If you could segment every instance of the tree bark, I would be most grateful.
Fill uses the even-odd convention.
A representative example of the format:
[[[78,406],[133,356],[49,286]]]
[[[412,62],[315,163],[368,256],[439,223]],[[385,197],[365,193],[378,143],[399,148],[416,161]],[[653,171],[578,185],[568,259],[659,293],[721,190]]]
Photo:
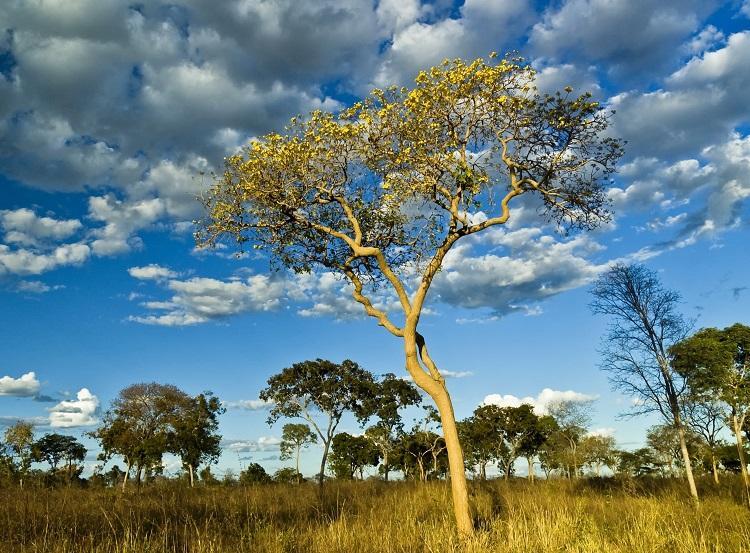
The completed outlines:
[[[192,464],[190,464],[188,465],[189,471],[190,483],[190,487],[193,488],[194,486],[194,470]]]
[[[693,474],[691,460],[687,447],[684,428],[678,415],[675,418],[675,424],[677,427],[680,443],[680,447],[686,474],[692,499],[697,503],[699,498]]]
[[[300,459],[300,449],[302,449],[298,446],[296,450],[296,477],[297,483],[299,486],[300,482],[299,461]]]
[[[712,471],[713,477],[715,484],[719,485],[719,477],[718,473],[717,462],[715,452],[714,454],[712,450],[711,456],[712,466]]]
[[[470,514],[470,508],[463,453],[460,443],[452,403],[446,389],[443,384],[437,395],[433,397],[441,417],[441,422],[448,455],[453,504],[459,533],[467,536],[473,534],[473,525]]]
[[[389,464],[388,453],[389,452],[385,451],[383,457],[383,463],[384,481],[388,482],[389,480]]]
[[[534,467],[531,456],[527,456],[528,470],[528,477],[529,481],[533,483],[535,479],[534,471]]]
[[[129,475],[132,465],[130,462],[128,462],[124,476],[123,475],[122,491],[125,491],[126,486]]]
[[[330,443],[330,438],[324,441],[324,448],[320,467],[320,471],[318,475],[318,482],[319,486],[323,486],[324,480],[324,473],[327,461],[327,459]]]
[[[736,414],[732,414],[732,420],[733,430],[735,435],[742,477],[744,485],[746,500],[749,508],[750,506],[750,480],[748,473],[745,455],[743,445],[742,431],[741,424]]]

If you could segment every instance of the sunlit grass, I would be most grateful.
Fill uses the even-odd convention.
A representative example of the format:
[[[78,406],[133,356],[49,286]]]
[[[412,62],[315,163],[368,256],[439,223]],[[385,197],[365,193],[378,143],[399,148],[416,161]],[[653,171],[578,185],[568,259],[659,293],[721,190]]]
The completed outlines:
[[[469,543],[461,542],[455,534],[447,486],[440,481],[429,484],[360,482],[327,484],[322,493],[314,486],[203,487],[192,490],[173,482],[150,486],[123,494],[113,489],[0,489],[0,534],[3,551],[96,552],[261,552],[348,553],[486,551],[529,552],[625,552],[629,553],[676,552],[750,552],[750,514],[735,491],[739,487],[729,482],[716,489],[703,482],[704,500],[698,511],[691,504],[682,482],[656,480],[633,484],[610,481],[491,482],[471,487],[478,534]]]

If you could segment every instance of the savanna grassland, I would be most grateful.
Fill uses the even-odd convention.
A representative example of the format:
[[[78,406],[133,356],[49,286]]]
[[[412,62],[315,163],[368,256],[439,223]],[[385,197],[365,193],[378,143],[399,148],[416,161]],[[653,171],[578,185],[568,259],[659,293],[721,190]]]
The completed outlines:
[[[697,510],[691,505],[682,481],[652,478],[641,480],[596,479],[539,481],[533,484],[525,481],[471,483],[474,518],[479,531],[468,543],[458,539],[450,505],[450,491],[445,482],[330,482],[321,490],[315,485],[208,486],[190,489],[177,482],[158,483],[123,493],[117,489],[83,489],[72,487],[29,489],[7,488],[0,490],[0,550],[19,552],[262,552],[347,553],[488,551],[533,552],[682,553],[750,551],[750,512],[743,506],[738,484],[728,477],[717,487],[707,480],[700,483],[703,502]]]

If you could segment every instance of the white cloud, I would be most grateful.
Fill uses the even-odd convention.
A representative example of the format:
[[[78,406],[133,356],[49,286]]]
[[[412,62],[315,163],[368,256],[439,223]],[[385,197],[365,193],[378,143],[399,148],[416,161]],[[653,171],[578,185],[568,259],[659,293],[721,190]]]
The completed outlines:
[[[587,432],[586,436],[591,436],[607,438],[614,436],[616,430],[611,427],[600,427],[602,428],[597,428]]]
[[[228,409],[240,409],[253,411],[270,409],[274,403],[270,401],[259,399],[251,399],[249,400],[227,401],[222,404]]]
[[[43,294],[53,290],[64,288],[64,285],[49,286],[43,282],[34,280],[28,281],[21,280],[17,284],[15,289],[22,293],[39,294]]]
[[[278,450],[281,441],[279,438],[275,437],[262,436],[256,440],[227,440],[222,443],[222,447],[237,452],[250,452],[273,451]]]
[[[520,398],[513,395],[490,394],[485,397],[482,403],[484,405],[496,405],[502,407],[517,407],[523,404],[527,404],[532,406],[536,414],[541,415],[547,414],[547,410],[548,406],[561,401],[576,402],[586,402],[594,400],[597,396],[576,392],[571,390],[565,391],[561,391],[545,388],[535,397],[528,396]]]
[[[166,287],[175,294],[166,302],[149,302],[144,305],[153,310],[168,310],[165,314],[138,316],[132,316],[128,319],[138,323],[166,326],[184,326],[202,323],[242,313],[274,310],[279,307],[284,295],[284,281],[267,275],[253,275],[244,280],[240,279],[225,281],[209,278],[194,277],[188,280],[170,280]]]
[[[586,284],[598,275],[605,265],[597,265],[587,258],[603,248],[589,236],[582,235],[568,240],[559,240],[537,228],[524,228],[517,230],[500,229],[489,231],[479,240],[458,245],[446,256],[443,269],[435,280],[432,292],[434,300],[454,306],[468,308],[490,308],[494,315],[504,315],[513,312],[521,312],[531,315],[540,314],[537,302],[567,290]],[[473,253],[476,246],[495,248],[491,253]],[[502,249],[503,254],[493,252]]]
[[[40,383],[36,376],[35,372],[32,371],[24,374],[17,378],[6,376],[0,377],[0,396],[27,397],[33,397],[40,391]]]
[[[679,60],[675,53],[681,43],[696,30],[703,15],[710,11],[713,2],[697,0],[567,0],[547,10],[542,21],[534,25],[529,40],[534,52],[552,59],[576,59],[585,63],[602,62],[611,70],[632,79],[654,74]]]
[[[150,264],[146,266],[136,267],[132,267],[128,269],[128,273],[134,278],[141,280],[158,280],[176,278],[178,274],[166,267],[163,267],[157,264]]]
[[[160,198],[155,198],[133,201],[125,201],[119,200],[112,195],[89,197],[89,216],[92,220],[103,222],[103,227],[95,228],[92,232],[91,248],[95,254],[107,256],[127,252],[134,248],[140,247],[142,241],[133,234],[153,224],[165,214],[164,202]]]
[[[14,210],[0,210],[0,224],[5,234],[4,239],[6,243],[17,244],[21,246],[36,246],[49,241],[57,242],[69,237],[82,228],[81,221],[75,219],[61,220],[50,217],[38,217],[34,211],[25,207]]]
[[[99,399],[86,388],[82,388],[77,394],[75,400],[65,400],[60,402],[49,410],[50,414],[49,422],[51,427],[60,428],[68,428],[93,425],[99,422],[96,416],[99,405]]]
[[[66,265],[80,265],[89,258],[91,251],[88,245],[81,243],[60,245],[47,252],[40,252],[23,248],[15,250],[4,244],[0,244],[0,275],[7,273],[19,275],[37,275]]]

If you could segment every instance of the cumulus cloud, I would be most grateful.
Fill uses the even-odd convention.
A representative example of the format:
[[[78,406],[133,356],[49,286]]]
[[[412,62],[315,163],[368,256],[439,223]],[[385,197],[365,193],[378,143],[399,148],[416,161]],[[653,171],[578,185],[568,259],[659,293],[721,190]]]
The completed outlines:
[[[590,282],[606,266],[593,263],[587,258],[603,248],[590,237],[584,235],[562,241],[545,233],[540,228],[523,228],[516,230],[497,229],[490,231],[478,241],[461,243],[446,256],[443,270],[435,280],[432,293],[435,300],[457,307],[470,308],[490,308],[495,315],[503,315],[513,312],[536,314],[536,303],[544,299]],[[493,248],[485,253],[475,251],[476,247]]]
[[[134,278],[141,280],[154,280],[169,279],[177,277],[177,273],[166,267],[163,267],[157,264],[150,264],[150,265],[138,267],[132,267],[128,269],[128,273]]]
[[[530,34],[529,43],[536,54],[556,60],[579,60],[585,63],[602,62],[612,71],[629,79],[637,79],[647,75],[653,75],[679,61],[679,57],[674,54],[678,47],[696,31],[703,16],[710,12],[715,3],[698,0],[568,0],[558,5],[554,4],[546,11],[541,22],[535,24]]]
[[[187,326],[248,312],[270,311],[279,307],[284,294],[284,282],[269,275],[254,275],[244,279],[237,278],[228,281],[197,277],[186,280],[169,280],[166,286],[174,295],[167,301],[144,302],[143,306],[152,311],[159,311],[164,313],[139,316],[131,316],[129,320],[139,323],[166,326]]]
[[[496,405],[502,407],[517,407],[523,404],[531,405],[534,409],[534,412],[540,415],[547,414],[547,409],[551,405],[561,401],[582,403],[595,400],[597,396],[582,393],[570,390],[566,391],[553,390],[549,388],[545,388],[535,397],[528,396],[520,398],[513,395],[490,394],[485,397],[482,403],[484,405]]]
[[[222,404],[228,409],[238,409],[254,411],[270,409],[275,404],[271,401],[259,399],[252,399],[248,400],[227,401]]]
[[[17,244],[21,246],[36,246],[49,241],[57,242],[68,238],[82,228],[82,223],[76,219],[61,220],[50,217],[41,217],[27,207],[14,210],[0,210],[0,226],[4,232],[4,242],[11,244]]]
[[[0,396],[27,397],[31,397],[36,396],[40,389],[40,383],[34,371],[23,374],[17,378],[6,376],[0,377]]]
[[[96,416],[99,405],[99,399],[86,388],[82,388],[77,392],[75,400],[64,400],[49,409],[49,425],[56,428],[67,428],[96,425],[99,422]]]
[[[250,452],[273,451],[278,450],[281,440],[276,437],[263,436],[255,440],[226,440],[221,443],[222,448],[242,453]]]

